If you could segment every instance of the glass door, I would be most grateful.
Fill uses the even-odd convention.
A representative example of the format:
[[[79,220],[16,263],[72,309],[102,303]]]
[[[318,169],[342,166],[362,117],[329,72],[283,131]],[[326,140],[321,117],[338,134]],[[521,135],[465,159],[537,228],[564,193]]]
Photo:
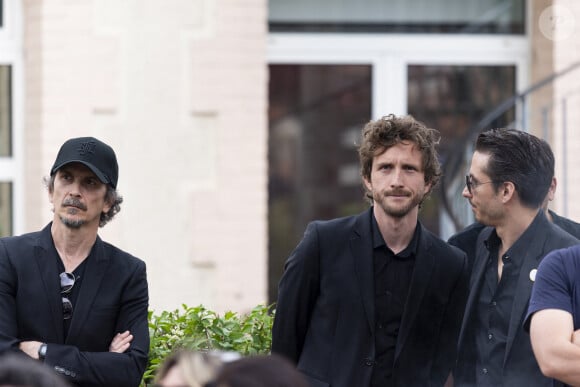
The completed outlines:
[[[516,65],[407,65],[407,109],[410,114],[430,127],[438,129],[441,135],[439,150],[440,159],[444,165],[453,153],[466,148],[465,139],[470,128],[495,107],[516,93]],[[424,225],[433,232],[444,237],[453,232],[441,212],[442,188],[440,184],[426,202],[420,214],[420,218]],[[493,127],[506,127],[516,120],[516,111],[512,109],[490,125]],[[458,194],[456,200],[465,203],[465,199]]]
[[[300,238],[308,222],[314,219],[327,219],[359,212],[365,207],[360,181],[356,146],[361,129],[371,116],[371,100],[372,66],[366,65],[332,64],[274,64],[270,66],[269,103],[269,245],[271,290],[270,299],[274,299],[277,282],[282,272],[284,260]]]
[[[440,131],[442,136],[440,151],[442,163],[457,149],[459,140],[466,131],[499,103],[527,86],[528,43],[526,36],[479,36],[360,34],[279,34],[271,34],[269,45],[270,76],[269,93],[269,274],[269,300],[275,300],[276,288],[285,260],[299,241],[308,221],[356,214],[366,207],[358,171],[358,158],[355,145],[363,125],[370,119],[377,119],[387,114],[412,114],[415,118]],[[429,229],[446,239],[454,230],[442,207],[439,192],[434,192],[421,210],[420,219]],[[511,111],[493,125],[504,126],[521,118],[518,111]],[[464,199],[457,197],[457,205],[464,205]]]

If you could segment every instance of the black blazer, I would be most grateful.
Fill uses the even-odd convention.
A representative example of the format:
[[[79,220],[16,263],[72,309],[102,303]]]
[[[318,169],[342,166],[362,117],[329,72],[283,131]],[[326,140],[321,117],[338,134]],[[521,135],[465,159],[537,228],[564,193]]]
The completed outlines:
[[[532,351],[529,335],[523,328],[523,322],[526,315],[533,282],[530,273],[533,269],[537,269],[541,260],[550,251],[580,243],[577,239],[549,221],[541,210],[534,221],[538,223],[530,245],[524,257],[518,281],[518,286],[514,298],[510,318],[507,342],[503,366],[503,386],[552,386],[552,380],[545,377],[541,372]],[[475,333],[474,320],[479,298],[479,290],[483,282],[485,268],[489,253],[484,243],[495,229],[486,226],[481,232],[477,241],[476,255],[470,280],[470,292],[462,325],[458,345],[458,357],[457,368],[454,374],[455,386],[474,386],[476,373],[475,365],[476,359]]]
[[[477,240],[480,233],[486,226],[478,222],[475,222],[448,238],[448,243],[461,249],[467,254],[470,270],[475,259],[476,253]],[[552,222],[576,238],[580,238],[580,224],[564,217],[560,216],[551,210],[548,210],[552,218]]]
[[[279,292],[272,337],[272,351],[290,358],[306,376],[311,386],[356,387],[369,385],[375,356],[375,328],[373,258],[371,227],[372,208],[360,215],[327,221],[316,221],[309,224],[302,240],[286,262],[285,271],[279,285]],[[396,386],[442,386],[455,362],[456,342],[467,295],[468,272],[465,254],[436,237],[421,225],[421,233],[412,281],[399,332],[393,373]]]
[[[561,216],[550,210],[548,210],[553,220],[553,223],[557,225],[564,230],[576,238],[580,240],[580,224],[568,218]]]
[[[48,343],[45,363],[72,383],[81,386],[114,386],[125,387],[138,386],[146,366],[149,347],[148,314],[148,292],[145,263],[138,259],[97,238],[94,248],[96,255],[87,260],[83,278],[73,314],[68,336],[64,338],[62,303],[56,253],[51,236],[50,224],[41,231],[20,236],[0,239],[0,352],[17,350],[20,340],[34,340]],[[128,329],[134,337],[129,349],[122,354],[108,352],[109,346],[115,334]]]

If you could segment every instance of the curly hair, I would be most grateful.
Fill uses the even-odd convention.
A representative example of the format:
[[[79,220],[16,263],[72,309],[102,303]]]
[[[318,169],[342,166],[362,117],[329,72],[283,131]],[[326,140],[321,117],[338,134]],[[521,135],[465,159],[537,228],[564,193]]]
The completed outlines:
[[[123,197],[119,194],[117,190],[108,184],[106,186],[107,190],[105,194],[105,201],[111,205],[111,208],[106,212],[101,212],[99,223],[99,227],[102,227],[112,220],[117,213],[121,210],[121,205],[123,201]],[[44,182],[49,192],[52,193],[54,189],[55,173],[49,177],[44,177]]]
[[[372,169],[373,158],[385,152],[389,148],[397,144],[404,142],[410,142],[416,145],[422,156],[422,167],[426,184],[431,184],[431,190],[436,186],[442,173],[437,151],[435,146],[439,144],[440,138],[439,132],[414,119],[411,115],[397,117],[392,113],[377,120],[368,122],[362,130],[362,140],[358,149],[360,162],[361,174],[366,180],[370,180]],[[372,193],[368,191],[367,187],[363,184],[366,197],[372,201]]]

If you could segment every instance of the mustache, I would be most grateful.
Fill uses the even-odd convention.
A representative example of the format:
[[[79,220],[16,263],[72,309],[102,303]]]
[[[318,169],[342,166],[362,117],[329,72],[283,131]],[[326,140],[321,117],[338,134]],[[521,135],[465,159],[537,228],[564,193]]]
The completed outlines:
[[[86,207],[79,199],[75,198],[68,198],[63,201],[63,206],[70,206],[78,208],[82,210],[86,210]]]
[[[385,196],[409,196],[412,194],[409,191],[401,189],[396,189],[392,190],[386,191],[384,193]]]

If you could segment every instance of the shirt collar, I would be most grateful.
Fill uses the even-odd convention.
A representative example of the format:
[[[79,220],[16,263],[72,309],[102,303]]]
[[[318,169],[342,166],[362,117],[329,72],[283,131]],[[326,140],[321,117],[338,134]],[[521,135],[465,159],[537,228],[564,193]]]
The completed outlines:
[[[420,233],[421,226],[419,221],[417,221],[414,233],[412,238],[408,246],[402,251],[395,255],[399,257],[406,258],[411,256],[415,256],[417,253],[419,243]],[[381,233],[374,215],[374,213],[371,218],[372,241],[374,250],[375,249],[384,247],[388,248]]]
[[[539,209],[537,214],[533,220],[530,224],[522,234],[510,248],[506,251],[505,255],[513,255],[523,251],[526,251],[527,247],[531,244],[535,236],[535,231],[540,223],[545,219],[545,215],[543,210]],[[494,250],[492,249],[498,249],[501,241],[496,232],[495,227],[493,231],[485,242],[485,245],[489,252]]]

